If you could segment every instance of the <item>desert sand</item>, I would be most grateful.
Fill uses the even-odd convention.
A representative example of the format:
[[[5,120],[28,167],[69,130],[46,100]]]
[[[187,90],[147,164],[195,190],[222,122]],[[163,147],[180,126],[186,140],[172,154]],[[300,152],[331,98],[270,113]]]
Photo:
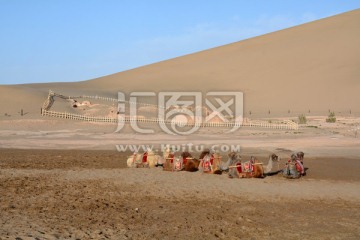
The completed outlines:
[[[273,176],[262,179],[230,179],[225,175],[211,175],[199,173],[179,172],[165,172],[160,169],[133,169],[125,168],[124,156],[113,151],[70,150],[24,150],[2,149],[0,171],[1,187],[1,218],[0,239],[70,239],[245,239],[277,239],[281,237],[287,239],[302,239],[306,238],[327,239],[358,239],[360,232],[358,224],[359,214],[359,176],[353,168],[359,168],[359,159],[333,158],[307,158],[308,176],[298,180],[289,181],[279,176]],[[348,174],[338,175],[339,169]],[[326,171],[322,168],[325,163],[328,167]]]
[[[231,44],[92,80],[73,83],[49,83],[0,86],[0,239],[280,239],[360,239],[360,199],[360,127],[359,93],[360,61],[360,9],[343,14]],[[117,124],[85,122],[41,116],[40,111],[49,89],[68,96],[93,95],[116,97],[119,90],[128,93],[135,91],[220,91],[231,90],[244,92],[245,117],[265,121],[289,120],[298,121],[299,114],[306,114],[307,123],[300,125],[298,130],[243,127],[233,133],[228,133],[222,128],[203,128],[191,135],[183,136],[168,135],[156,128],[154,134],[138,134],[128,125],[119,133],[115,132]],[[116,144],[150,145],[157,149],[163,144],[184,145],[190,143],[196,145],[239,145],[244,161],[253,155],[265,163],[270,152],[278,154],[282,160],[274,169],[280,169],[293,152],[305,151],[306,176],[296,180],[285,179],[279,174],[261,179],[231,179],[226,176],[184,172],[164,172],[161,168],[147,169],[126,169],[126,160],[132,151],[117,152]],[[56,100],[52,110],[87,115],[108,115],[114,106],[91,100],[92,107],[73,108],[69,102]],[[329,111],[335,111],[337,123],[325,122]],[[221,152],[224,162],[227,152]],[[195,157],[200,153],[192,151]]]
[[[0,239],[190,239],[275,239],[282,238],[302,239],[306,238],[327,239],[358,239],[360,235],[359,221],[360,179],[358,172],[360,165],[360,139],[347,129],[360,119],[344,119],[334,125],[326,125],[325,120],[315,118],[297,131],[269,129],[241,129],[235,134],[221,134],[222,129],[211,128],[187,137],[173,137],[159,133],[151,136],[135,134],[128,129],[123,133],[114,133],[115,124],[84,123],[69,120],[41,119],[2,120],[0,132],[0,183],[0,197],[1,216]],[[147,169],[126,168],[126,159],[132,152],[116,152],[115,144],[179,144],[189,142],[200,144],[224,144],[239,143],[244,161],[253,155],[266,164],[268,154],[274,152],[283,159],[272,170],[280,169],[293,151],[304,150],[307,176],[295,180],[284,179],[281,175],[269,176],[263,179],[230,179],[225,175],[211,175],[198,172],[164,172],[161,168]],[[222,153],[223,160],[227,160],[226,153]],[[200,153],[193,152],[195,157]]]

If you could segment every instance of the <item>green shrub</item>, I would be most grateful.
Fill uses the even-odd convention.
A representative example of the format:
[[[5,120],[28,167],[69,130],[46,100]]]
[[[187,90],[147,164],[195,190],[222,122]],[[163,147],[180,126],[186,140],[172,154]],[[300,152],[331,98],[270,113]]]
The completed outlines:
[[[298,118],[299,124],[306,124],[307,122],[306,116],[303,114],[299,115]]]
[[[336,121],[336,117],[334,112],[330,112],[327,119],[326,118],[326,122],[333,123],[337,122]]]

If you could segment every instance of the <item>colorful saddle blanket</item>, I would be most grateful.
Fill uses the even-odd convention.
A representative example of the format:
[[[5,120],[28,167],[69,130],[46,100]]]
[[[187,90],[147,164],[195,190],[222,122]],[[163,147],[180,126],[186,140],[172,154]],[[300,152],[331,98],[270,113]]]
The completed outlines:
[[[142,157],[142,162],[145,163],[147,162],[147,158],[148,154],[149,153],[145,152]]]
[[[214,163],[214,156],[212,155],[210,156],[206,156],[203,158],[202,169],[203,167],[203,172],[211,172],[213,170],[212,167]]]
[[[283,175],[285,178],[289,178],[293,179],[300,178],[300,176],[301,176],[299,171],[297,170],[295,165],[293,164],[288,163],[283,170]]]
[[[181,171],[183,168],[183,162],[181,158],[179,158],[175,160],[174,163],[174,170],[177,171]]]
[[[250,161],[246,162],[243,164],[243,172],[249,172],[247,173],[254,172],[254,166],[252,162]]]

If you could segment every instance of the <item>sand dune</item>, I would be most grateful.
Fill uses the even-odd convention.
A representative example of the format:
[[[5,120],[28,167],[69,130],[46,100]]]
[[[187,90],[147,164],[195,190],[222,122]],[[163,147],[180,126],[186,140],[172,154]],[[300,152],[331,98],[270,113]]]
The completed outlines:
[[[165,239],[236,239],[241,238],[270,239],[359,239],[359,174],[360,138],[356,138],[360,123],[359,119],[341,116],[352,109],[352,115],[360,116],[359,101],[360,79],[360,9],[325,19],[212,49],[83,82],[10,85],[0,86],[0,238],[27,239],[142,239],[146,238]],[[107,123],[92,123],[51,118],[40,118],[40,109],[50,89],[65,95],[102,95],[115,98],[118,91],[243,91],[245,96],[245,115],[252,111],[252,115],[289,118],[288,109],[292,115],[311,111],[312,116],[307,116],[308,123],[297,130],[253,128],[244,127],[240,130],[227,135],[222,128],[202,128],[193,135],[173,136],[159,131],[154,134],[137,134],[127,124],[121,133],[115,133],[116,125]],[[124,169],[127,157],[134,151],[120,152],[115,151],[118,144],[147,144],[157,148],[164,143],[174,145],[184,144],[217,146],[234,144],[240,147],[244,161],[252,155],[265,162],[270,153],[277,153],[282,159],[277,167],[283,166],[292,152],[304,151],[307,176],[291,182],[279,175],[258,179],[229,179],[226,174],[217,175],[183,172],[167,172],[160,169]],[[110,106],[95,102],[72,108],[69,99],[63,99],[54,104],[57,111],[84,114],[109,114],[116,109],[116,101]],[[329,109],[337,112],[337,123],[324,122]],[[21,108],[27,117],[19,118]],[[224,149],[223,160],[227,159]]]
[[[272,114],[279,115],[284,115],[290,110],[294,112],[305,112],[309,110],[326,114],[328,110],[360,112],[359,108],[360,96],[358,92],[360,88],[360,9],[295,27],[234,43],[130,70],[91,80],[74,83],[31,84],[11,86],[0,86],[0,114],[6,111],[11,111],[13,106],[22,106],[30,111],[38,111],[46,94],[49,89],[66,94],[90,94],[95,93],[110,96],[116,96],[117,91],[189,91],[232,90],[243,91],[245,95],[245,112],[266,112],[270,109]]]

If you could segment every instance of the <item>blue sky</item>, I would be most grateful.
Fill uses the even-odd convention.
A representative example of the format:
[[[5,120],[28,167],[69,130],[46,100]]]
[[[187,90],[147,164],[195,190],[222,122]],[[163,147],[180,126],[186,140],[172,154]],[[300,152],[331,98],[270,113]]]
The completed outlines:
[[[188,1],[142,0],[51,0],[0,0],[0,84],[8,84],[38,82],[61,82],[87,80],[187,54],[238,41],[355,9],[360,8],[360,1],[308,0],[295,1],[287,0],[252,0],[225,0],[221,1],[209,0]]]

